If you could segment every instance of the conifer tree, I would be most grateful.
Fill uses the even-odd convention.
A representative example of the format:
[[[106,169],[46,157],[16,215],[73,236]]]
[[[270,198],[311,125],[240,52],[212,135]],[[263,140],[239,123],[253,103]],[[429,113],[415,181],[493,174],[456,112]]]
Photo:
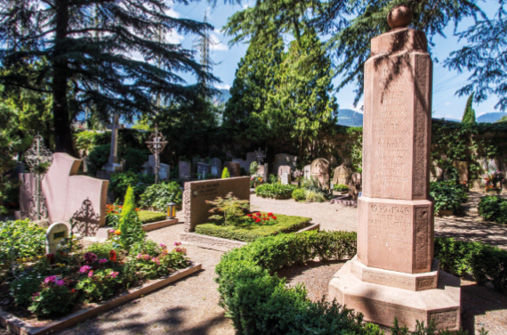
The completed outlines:
[[[474,97],[474,93],[473,93],[468,97],[464,113],[462,119],[462,123],[465,124],[476,124],[475,111],[472,107],[472,105]]]
[[[72,152],[71,123],[76,110],[83,110],[87,107],[94,108],[106,118],[115,110],[128,117],[138,114],[159,112],[160,108],[153,97],[159,94],[163,102],[174,97],[191,96],[195,90],[184,85],[178,71],[195,73],[198,77],[213,79],[193,58],[192,52],[183,48],[180,44],[169,41],[159,40],[157,36],[165,36],[171,32],[200,34],[208,25],[191,20],[173,17],[167,14],[173,1],[165,0],[120,0],[116,1],[92,0],[7,0],[0,3],[0,64],[4,67],[26,66],[42,59],[47,59],[47,65],[24,73],[0,74],[0,84],[50,93],[53,99],[53,115],[56,151]],[[187,4],[187,0],[175,0]]]

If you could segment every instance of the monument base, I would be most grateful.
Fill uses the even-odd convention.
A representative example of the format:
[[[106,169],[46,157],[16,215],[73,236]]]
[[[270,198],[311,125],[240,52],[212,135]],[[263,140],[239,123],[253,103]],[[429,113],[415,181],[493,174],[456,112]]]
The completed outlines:
[[[341,304],[364,315],[364,320],[387,326],[393,326],[396,318],[400,326],[405,326],[414,332],[417,321],[423,322],[427,326],[431,321],[439,329],[457,330],[460,326],[460,279],[442,271],[438,271],[438,284],[436,288],[417,291],[362,281],[356,274],[359,261],[355,258],[345,264],[333,277],[329,284],[329,297],[336,300]],[[385,272],[383,277],[388,277],[392,271],[371,268],[372,272],[378,273]],[[433,273],[427,274],[432,277]],[[399,273],[400,276],[407,275]]]

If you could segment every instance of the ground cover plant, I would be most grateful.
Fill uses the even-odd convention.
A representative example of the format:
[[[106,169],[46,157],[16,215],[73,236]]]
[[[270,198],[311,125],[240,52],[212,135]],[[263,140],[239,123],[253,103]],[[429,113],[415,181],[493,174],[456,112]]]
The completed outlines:
[[[507,224],[507,200],[499,196],[486,196],[481,198],[478,206],[478,210],[480,215],[484,219],[489,221],[493,221],[504,224]]]
[[[279,270],[293,265],[302,264],[316,259],[325,260],[340,260],[350,257],[356,253],[356,233],[348,232],[312,232],[297,234],[284,234],[262,238],[241,248],[235,249],[223,255],[216,269],[220,304],[231,318],[237,334],[307,334],[309,329],[313,329],[315,334],[384,334],[378,326],[362,322],[362,317],[334,303],[313,302],[306,297],[306,292],[303,286],[287,287],[284,279],[276,275]],[[462,331],[452,332],[441,330],[437,331],[432,326],[426,327],[419,324],[415,334],[466,334]],[[406,328],[402,328],[396,325],[391,329],[390,334],[409,334]],[[445,239],[437,239],[440,245],[449,245],[449,241]],[[440,253],[441,258],[448,255],[444,253]],[[454,259],[461,259],[461,254]]]
[[[147,208],[162,211],[166,210],[168,204],[172,202],[179,206],[181,205],[182,201],[182,191],[180,185],[176,182],[173,181],[169,182],[163,182],[156,184],[151,185],[146,188],[144,192],[140,196],[139,205],[143,208]]]
[[[241,241],[250,242],[262,237],[284,233],[295,232],[310,225],[311,218],[295,216],[288,216],[279,214],[254,212],[246,215],[250,220],[250,222],[238,225],[220,225],[213,223],[200,224],[196,226],[195,231],[196,233]]]
[[[289,216],[270,213],[252,212],[249,211],[250,203],[246,200],[240,200],[230,193],[223,197],[218,197],[213,201],[207,201],[212,207],[210,210],[209,223],[200,224],[196,226],[196,233],[248,242],[264,236],[275,235],[284,232],[293,232],[310,225],[311,218],[293,216]]]

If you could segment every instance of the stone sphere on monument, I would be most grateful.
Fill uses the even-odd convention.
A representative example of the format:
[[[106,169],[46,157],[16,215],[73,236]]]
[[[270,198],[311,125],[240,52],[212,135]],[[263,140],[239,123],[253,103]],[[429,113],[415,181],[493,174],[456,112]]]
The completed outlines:
[[[412,11],[408,6],[404,5],[399,5],[401,6],[394,7],[389,13],[387,17],[387,22],[391,29],[407,27],[410,23],[412,19]]]

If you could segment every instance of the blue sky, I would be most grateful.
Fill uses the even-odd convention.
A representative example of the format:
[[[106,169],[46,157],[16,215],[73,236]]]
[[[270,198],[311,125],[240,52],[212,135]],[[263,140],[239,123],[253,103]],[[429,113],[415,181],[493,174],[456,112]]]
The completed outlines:
[[[237,65],[246,52],[248,44],[239,44],[229,47],[228,42],[228,37],[222,34],[220,30],[226,23],[229,16],[254,2],[253,0],[243,1],[243,5],[224,5],[223,1],[217,0],[216,7],[210,6],[207,1],[194,2],[189,5],[176,5],[173,9],[176,15],[183,18],[188,18],[202,21],[206,10],[208,14],[208,22],[215,26],[215,30],[210,34],[213,41],[211,48],[211,59],[214,64],[212,73],[223,82],[215,86],[221,88],[228,88],[232,85]],[[450,71],[444,68],[442,63],[451,51],[458,49],[460,44],[452,35],[453,27],[449,26],[445,32],[446,37],[438,36],[433,39],[435,46],[432,50],[433,68],[433,118],[461,119],[465,107],[467,96],[458,97],[454,93],[466,80],[469,74]],[[354,99],[353,86],[349,85],[336,94],[340,109],[346,108],[358,110],[362,103],[362,99],[355,108],[353,104]],[[496,97],[491,95],[488,100],[481,103],[474,103],[474,108],[477,116],[491,112],[497,112],[494,108]],[[180,36],[176,34],[173,37],[175,41],[180,41],[185,47],[190,48],[196,43],[197,38],[189,36]],[[495,1],[486,1],[486,3],[481,3],[481,7],[491,16],[497,5]],[[463,22],[458,28],[462,29],[473,21]],[[195,80],[187,75],[183,77],[191,83]]]

